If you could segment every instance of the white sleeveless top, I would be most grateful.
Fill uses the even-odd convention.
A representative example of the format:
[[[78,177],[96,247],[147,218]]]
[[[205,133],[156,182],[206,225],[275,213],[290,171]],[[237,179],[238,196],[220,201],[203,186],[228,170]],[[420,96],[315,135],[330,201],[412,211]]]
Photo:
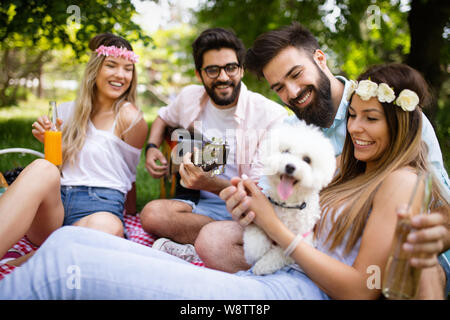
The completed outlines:
[[[351,231],[350,229],[344,237],[343,242],[332,251],[329,250],[332,240],[325,242],[331,230],[332,226],[335,222],[341,213],[343,209],[343,207],[336,212],[334,222],[331,221],[331,214],[329,214],[325,220],[321,220],[320,223],[325,223],[324,227],[322,231],[319,235],[316,241],[316,249],[323,252],[332,257],[346,264],[352,266],[359,252],[361,241],[361,236],[358,240],[355,245],[348,254],[345,254],[345,247],[347,244]],[[326,212],[327,208],[324,208],[323,211],[322,216],[324,216]]]
[[[66,186],[81,186],[104,187],[118,190],[125,194],[131,189],[132,182],[136,180],[136,169],[140,159],[141,150],[129,145],[114,134],[116,120],[110,131],[100,130],[97,129],[89,119],[85,142],[76,159],[75,166],[68,163],[64,165],[62,172],[61,185]],[[75,105],[73,101],[58,106],[58,116],[64,121],[63,125],[69,122]]]

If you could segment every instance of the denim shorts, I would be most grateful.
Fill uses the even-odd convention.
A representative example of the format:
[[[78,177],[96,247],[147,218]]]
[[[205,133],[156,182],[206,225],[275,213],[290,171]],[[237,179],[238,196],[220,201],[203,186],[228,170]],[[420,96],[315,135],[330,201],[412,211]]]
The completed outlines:
[[[117,190],[113,189],[97,187],[79,186],[61,186],[61,198],[64,208],[64,220],[63,225],[72,225],[82,218],[94,213],[103,211],[111,213],[118,217],[124,225],[124,219],[123,215],[125,198],[125,194]]]

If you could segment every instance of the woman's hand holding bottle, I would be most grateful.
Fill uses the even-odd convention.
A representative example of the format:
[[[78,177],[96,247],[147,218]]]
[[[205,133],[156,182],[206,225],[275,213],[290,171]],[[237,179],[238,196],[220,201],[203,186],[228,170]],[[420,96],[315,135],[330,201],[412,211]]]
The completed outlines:
[[[42,143],[44,143],[44,135],[45,131],[50,131],[52,128],[52,123],[46,114],[44,116],[37,117],[39,118],[32,124],[32,133],[35,138]],[[56,119],[56,126],[57,130],[60,130],[63,120],[59,119]]]

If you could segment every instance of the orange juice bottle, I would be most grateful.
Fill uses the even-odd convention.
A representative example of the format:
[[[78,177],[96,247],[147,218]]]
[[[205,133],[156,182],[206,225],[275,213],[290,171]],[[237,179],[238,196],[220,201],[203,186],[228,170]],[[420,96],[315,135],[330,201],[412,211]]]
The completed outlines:
[[[62,132],[57,129],[56,124],[57,113],[56,106],[56,102],[51,100],[50,104],[49,115],[52,120],[52,126],[51,130],[44,133],[44,149],[45,159],[58,166],[62,164]]]

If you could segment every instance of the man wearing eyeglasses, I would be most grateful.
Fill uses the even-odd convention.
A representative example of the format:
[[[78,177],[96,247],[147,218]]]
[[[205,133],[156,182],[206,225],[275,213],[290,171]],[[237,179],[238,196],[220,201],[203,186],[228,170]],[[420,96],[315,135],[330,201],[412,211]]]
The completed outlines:
[[[243,64],[246,51],[242,42],[233,32],[220,28],[214,28],[203,31],[192,45],[197,78],[201,81],[203,85],[191,85],[184,88],[173,102],[159,110],[158,116],[152,125],[146,152],[146,167],[153,178],[162,178],[168,171],[168,162],[158,148],[163,141],[165,129],[169,126],[176,128],[193,129],[200,132],[208,140],[215,138],[227,142],[229,149],[224,173],[214,176],[193,165],[188,154],[184,156],[179,172],[184,187],[199,191],[199,199],[182,199],[176,195],[174,200],[159,199],[149,202],[144,208],[140,215],[144,230],[161,238],[154,243],[153,248],[167,252],[189,261],[195,258],[194,242],[201,228],[210,222],[217,220],[231,220],[231,215],[227,212],[225,204],[218,196],[221,190],[230,185],[229,181],[230,177],[245,175],[257,180],[262,169],[258,154],[258,148],[267,131],[276,125],[282,123],[288,112],[281,106],[257,93],[249,91],[241,80],[244,74]]]

